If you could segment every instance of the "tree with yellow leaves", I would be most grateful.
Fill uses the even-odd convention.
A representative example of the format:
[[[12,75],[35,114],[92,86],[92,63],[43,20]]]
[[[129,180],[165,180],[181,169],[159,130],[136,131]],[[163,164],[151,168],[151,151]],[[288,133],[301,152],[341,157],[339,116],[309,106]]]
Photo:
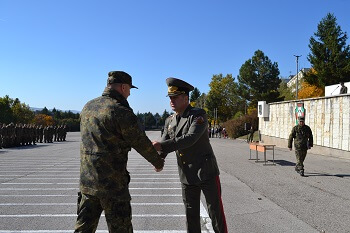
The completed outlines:
[[[309,98],[319,97],[324,96],[324,88],[321,88],[315,85],[312,85],[305,81],[303,82],[302,82],[300,91],[298,91],[298,98],[302,99]]]
[[[41,125],[45,126],[54,125],[54,121],[52,117],[53,116],[49,116],[45,114],[39,114],[35,116],[33,122],[37,125]]]

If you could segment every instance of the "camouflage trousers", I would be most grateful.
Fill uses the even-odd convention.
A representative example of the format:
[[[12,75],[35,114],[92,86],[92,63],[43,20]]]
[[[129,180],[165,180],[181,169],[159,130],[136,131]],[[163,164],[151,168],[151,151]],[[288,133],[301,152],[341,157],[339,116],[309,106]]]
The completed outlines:
[[[306,157],[307,151],[308,150],[295,150],[296,160],[296,170],[304,170],[304,165],[303,163]]]
[[[115,199],[111,198],[100,198],[79,192],[78,194],[77,213],[78,217],[75,226],[75,233],[92,233],[96,231],[98,225],[99,219],[103,210],[104,210],[109,232],[112,233],[132,233],[133,229],[131,219],[132,218],[130,201],[119,201]]]

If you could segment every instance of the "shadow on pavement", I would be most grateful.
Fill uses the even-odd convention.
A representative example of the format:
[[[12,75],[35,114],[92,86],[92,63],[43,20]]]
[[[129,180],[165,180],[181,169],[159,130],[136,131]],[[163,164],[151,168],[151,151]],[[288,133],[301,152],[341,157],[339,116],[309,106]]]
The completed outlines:
[[[13,150],[19,150],[32,149],[42,147],[46,147],[51,145],[49,144],[37,144],[35,145],[29,145],[18,147],[14,147],[8,148],[6,149]]]
[[[293,162],[288,161],[284,160],[274,160],[276,164],[280,165],[281,166],[294,166],[297,165]],[[272,160],[271,161],[272,163]]]
[[[350,177],[350,174],[335,174],[319,173],[315,173],[307,172],[307,175],[310,176],[332,176],[342,178],[346,177]]]

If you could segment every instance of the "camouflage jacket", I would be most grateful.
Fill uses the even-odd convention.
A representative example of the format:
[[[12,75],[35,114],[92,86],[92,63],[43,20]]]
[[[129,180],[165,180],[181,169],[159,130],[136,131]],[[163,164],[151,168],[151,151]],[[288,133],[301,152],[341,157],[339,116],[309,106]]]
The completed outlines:
[[[309,126],[305,125],[301,126],[299,125],[295,125],[297,126],[294,126],[289,137],[288,144],[288,148],[292,148],[292,143],[294,138],[294,142],[295,150],[307,150],[309,145],[309,147],[312,147],[313,145],[313,137],[312,132]]]
[[[84,193],[97,196],[111,196],[116,197],[122,200],[131,200],[127,184],[131,181],[127,168],[128,152],[133,148],[152,164],[157,168],[162,168],[164,164],[164,160],[160,157],[145,133],[141,128],[137,118],[130,107],[126,99],[116,91],[106,88],[101,97],[96,98],[88,102],[84,107],[81,113],[81,121],[80,125],[81,133],[81,141],[80,152],[81,156],[80,179],[80,190]]]

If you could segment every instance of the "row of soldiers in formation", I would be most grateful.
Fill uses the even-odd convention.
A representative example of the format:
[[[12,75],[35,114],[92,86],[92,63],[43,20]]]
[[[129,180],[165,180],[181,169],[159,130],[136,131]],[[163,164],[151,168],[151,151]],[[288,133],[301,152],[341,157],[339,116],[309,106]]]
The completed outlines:
[[[51,143],[54,141],[66,141],[67,127],[66,125],[48,126],[45,127],[40,125],[28,124],[15,124],[11,123],[7,125],[5,124],[0,124],[0,148],[5,148],[22,146],[31,145],[36,145],[36,143]]]

